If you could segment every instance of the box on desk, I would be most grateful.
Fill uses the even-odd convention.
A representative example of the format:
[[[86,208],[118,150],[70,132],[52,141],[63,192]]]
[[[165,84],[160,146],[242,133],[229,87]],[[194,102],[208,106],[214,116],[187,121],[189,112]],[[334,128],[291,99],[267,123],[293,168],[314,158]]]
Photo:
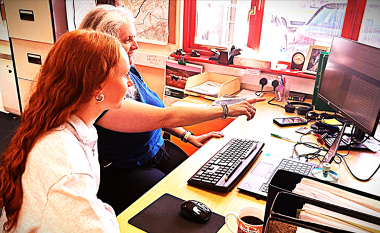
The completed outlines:
[[[350,207],[342,206],[322,200],[318,200],[301,195],[293,193],[293,191],[303,178],[306,178],[338,189],[344,191],[370,199],[374,201],[380,201],[380,197],[375,195],[371,194],[345,186],[318,179],[314,177],[306,176],[291,172],[282,170],[278,170],[270,182],[269,187],[264,218],[264,223],[265,225],[269,223],[273,217],[279,221],[285,220],[285,222],[301,226],[316,227],[323,232],[322,229],[328,232],[348,232],[346,231],[331,230],[331,227],[328,227],[321,224],[310,224],[304,221],[295,218],[297,208],[302,210],[302,206],[306,203],[321,207],[325,209],[329,210],[375,224],[379,224],[380,220],[379,216],[372,215],[356,210],[351,209]]]
[[[189,77],[186,83],[185,90],[185,94],[196,96],[200,96],[208,99],[215,100],[225,94],[232,94],[240,90],[241,78],[239,77],[207,72],[201,74]]]

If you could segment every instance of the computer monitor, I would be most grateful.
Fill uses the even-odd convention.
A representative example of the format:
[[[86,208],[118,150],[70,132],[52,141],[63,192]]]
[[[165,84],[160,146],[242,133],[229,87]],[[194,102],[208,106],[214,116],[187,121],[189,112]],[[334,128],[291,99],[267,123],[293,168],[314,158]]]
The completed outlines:
[[[379,122],[380,104],[380,49],[347,39],[339,37],[334,37],[318,95],[319,98],[330,106],[338,113],[355,125],[358,129],[373,137]]]

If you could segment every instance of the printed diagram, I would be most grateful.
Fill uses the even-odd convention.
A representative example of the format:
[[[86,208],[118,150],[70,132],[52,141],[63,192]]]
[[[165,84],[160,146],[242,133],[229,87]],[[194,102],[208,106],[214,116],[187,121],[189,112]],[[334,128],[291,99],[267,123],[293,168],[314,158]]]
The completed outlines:
[[[168,20],[169,4],[169,0],[137,0],[135,1],[130,1],[132,11],[135,18],[135,22],[137,33],[137,41],[166,45],[168,42]]]

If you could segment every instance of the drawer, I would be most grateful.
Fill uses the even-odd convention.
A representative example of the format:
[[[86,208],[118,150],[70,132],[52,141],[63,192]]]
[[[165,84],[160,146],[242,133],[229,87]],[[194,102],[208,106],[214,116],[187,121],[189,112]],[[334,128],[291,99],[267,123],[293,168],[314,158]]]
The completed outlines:
[[[54,43],[53,25],[52,22],[50,5],[49,0],[4,0],[5,11],[7,20],[9,37],[11,37],[47,43]]]
[[[32,93],[33,87],[34,89],[37,83],[38,82],[22,79],[23,78],[18,78],[19,92],[21,100],[22,110],[23,111],[24,111],[26,106],[28,103],[30,96]]]
[[[48,53],[53,45],[51,44],[32,41],[24,40],[13,38],[11,38],[13,52],[13,56],[16,68],[16,72],[18,77],[30,80],[34,80],[47,56]]]

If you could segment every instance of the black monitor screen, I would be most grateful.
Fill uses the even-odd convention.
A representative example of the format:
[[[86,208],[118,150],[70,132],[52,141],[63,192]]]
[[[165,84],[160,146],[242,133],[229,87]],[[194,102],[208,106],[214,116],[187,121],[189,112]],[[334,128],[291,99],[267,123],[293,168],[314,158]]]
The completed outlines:
[[[331,106],[335,110],[367,134],[373,136],[375,132],[379,118],[380,106],[380,49],[362,44],[358,42],[338,37],[334,37],[319,91],[318,97]]]

